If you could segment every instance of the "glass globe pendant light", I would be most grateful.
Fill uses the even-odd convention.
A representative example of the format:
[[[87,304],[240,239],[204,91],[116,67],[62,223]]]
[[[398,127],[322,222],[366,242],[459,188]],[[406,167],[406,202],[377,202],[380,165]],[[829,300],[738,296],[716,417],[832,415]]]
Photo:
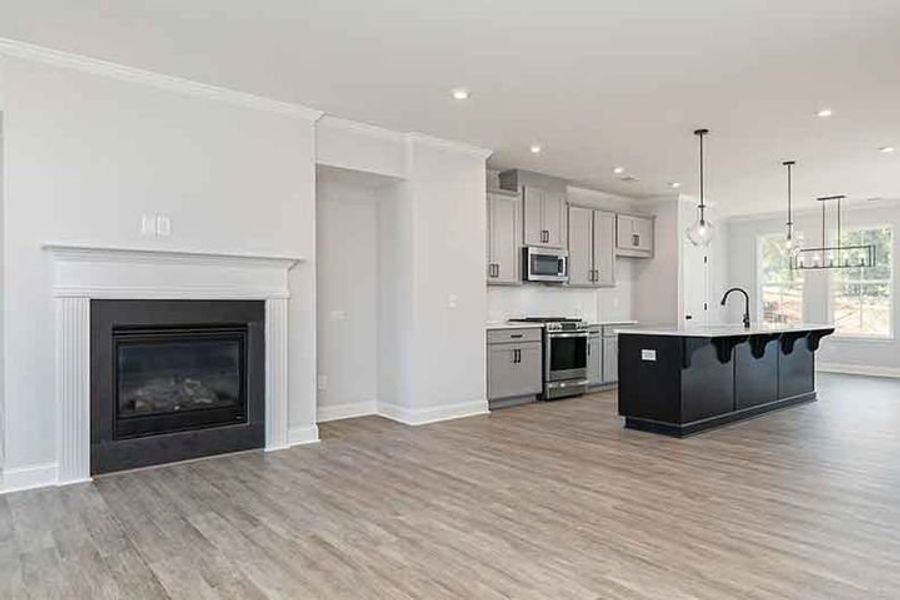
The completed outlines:
[[[783,249],[784,255],[791,259],[795,259],[803,245],[803,240],[801,235],[797,234],[794,230],[794,223],[792,217],[792,169],[796,162],[792,160],[781,163],[787,168],[787,220],[785,224],[785,239],[783,245]]]
[[[687,238],[694,246],[701,247],[705,247],[709,245],[712,240],[714,233],[714,226],[706,217],[706,210],[704,190],[704,136],[709,133],[709,129],[698,129],[693,132],[699,139],[699,191],[698,220],[686,229],[686,234]]]

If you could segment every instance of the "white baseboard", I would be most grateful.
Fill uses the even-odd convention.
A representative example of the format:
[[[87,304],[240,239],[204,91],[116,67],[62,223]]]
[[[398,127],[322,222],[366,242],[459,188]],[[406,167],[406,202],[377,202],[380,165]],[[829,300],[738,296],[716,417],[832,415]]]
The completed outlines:
[[[824,363],[818,362],[815,369],[819,372],[858,375],[892,378],[900,378],[900,369],[896,368],[849,364],[831,363]]]
[[[477,400],[422,409],[412,409],[385,402],[378,402],[378,414],[385,417],[407,425],[420,425],[459,418],[489,413],[489,408],[486,400]]]
[[[291,427],[288,434],[288,447],[318,443],[319,441],[318,426],[314,425],[307,426]]]
[[[52,486],[57,484],[58,469],[56,463],[46,463],[37,465],[3,470],[0,480],[0,493],[4,494],[7,493],[43,487]]]
[[[374,400],[358,402],[331,405],[319,406],[317,410],[317,422],[321,423],[336,420],[364,416],[377,414],[378,410],[378,403]]]

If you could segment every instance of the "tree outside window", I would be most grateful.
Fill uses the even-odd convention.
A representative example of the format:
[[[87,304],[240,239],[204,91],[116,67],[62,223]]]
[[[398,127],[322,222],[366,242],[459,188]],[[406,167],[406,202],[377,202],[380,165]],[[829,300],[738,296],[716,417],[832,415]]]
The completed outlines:
[[[762,321],[767,324],[775,324],[798,323],[803,321],[803,278],[801,272],[791,269],[788,257],[784,253],[784,238],[781,234],[759,237],[760,279],[758,304],[761,308]]]
[[[889,338],[893,336],[892,298],[893,292],[892,264],[893,242],[893,229],[889,225],[845,231],[842,235],[842,245],[866,245],[871,244],[875,246],[875,267],[856,267],[832,270],[832,313],[837,335],[851,337]]]

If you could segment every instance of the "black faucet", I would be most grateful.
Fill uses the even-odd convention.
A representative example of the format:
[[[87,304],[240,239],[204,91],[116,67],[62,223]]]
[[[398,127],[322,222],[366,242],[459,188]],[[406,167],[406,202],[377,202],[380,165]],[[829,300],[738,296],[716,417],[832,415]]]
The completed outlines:
[[[750,302],[748,293],[743,288],[735,287],[726,291],[721,301],[721,305],[725,307],[728,296],[733,292],[739,292],[744,295],[745,303],[745,309],[743,317],[743,324],[745,328],[750,328],[751,324],[750,319],[750,307],[749,309]]]

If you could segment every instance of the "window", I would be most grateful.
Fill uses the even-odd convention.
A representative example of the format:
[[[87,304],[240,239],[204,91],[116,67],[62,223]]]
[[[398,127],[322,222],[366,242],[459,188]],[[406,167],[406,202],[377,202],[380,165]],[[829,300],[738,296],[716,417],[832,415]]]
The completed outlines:
[[[784,235],[770,235],[761,237],[758,242],[759,260],[759,275],[758,306],[762,316],[762,321],[767,324],[778,324],[803,322],[803,278],[801,273],[790,268],[789,260],[784,251]]]
[[[875,266],[870,268],[859,267],[833,270],[832,278],[832,312],[837,336],[887,338],[893,337],[892,300],[893,292],[892,263],[893,241],[892,228],[887,225],[848,231],[842,234],[842,245],[866,245],[871,244],[875,246]]]

